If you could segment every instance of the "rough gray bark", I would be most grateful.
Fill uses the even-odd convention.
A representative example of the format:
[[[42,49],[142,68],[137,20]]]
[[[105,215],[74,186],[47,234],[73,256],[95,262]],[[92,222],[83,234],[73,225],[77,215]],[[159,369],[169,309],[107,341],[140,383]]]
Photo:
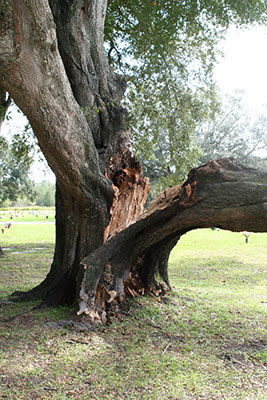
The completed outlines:
[[[91,130],[101,163],[101,169],[104,174],[110,156],[115,154],[118,137],[125,129],[125,110],[121,107],[119,101],[122,97],[126,88],[126,81],[122,76],[115,74],[108,64],[104,52],[104,25],[106,6],[107,1],[69,0],[62,5],[62,0],[52,0],[50,4],[55,21],[59,51],[75,98],[83,110]]]
[[[58,49],[55,25],[48,1],[42,0],[35,1],[5,1],[1,8],[1,14],[0,85],[8,92],[28,118],[38,139],[39,144],[50,166],[63,186],[73,188],[73,196],[77,198],[86,197],[94,206],[97,202],[102,206],[104,196],[112,198],[112,190],[101,173],[98,162],[98,157],[90,127],[87,123],[84,115],[74,97]]]
[[[130,271],[137,272],[137,276],[141,281],[142,287],[150,291],[157,268],[157,257],[160,253],[165,258],[181,235],[192,229],[214,227],[236,231],[247,230],[253,232],[265,232],[267,227],[267,174],[262,172],[239,165],[232,159],[223,159],[210,162],[205,165],[191,171],[186,182],[181,186],[174,187],[169,189],[155,200],[137,222],[115,236],[83,260],[86,267],[86,271],[82,289],[80,293],[80,312],[89,312],[94,305],[96,288],[106,264],[110,263],[114,271],[118,270],[121,277],[127,276]],[[136,265],[142,255],[141,267]],[[165,282],[168,284],[168,278],[165,270]]]
[[[119,104],[125,89],[125,80],[114,73],[107,63],[104,52],[103,32],[107,0],[3,0],[0,4],[0,87],[10,95],[28,118],[48,163],[57,177],[56,212],[56,244],[53,264],[45,280],[27,295],[43,298],[47,305],[71,304],[80,297],[80,312],[91,312],[94,319],[112,300],[121,301],[125,293],[135,294],[151,290],[155,284],[155,276],[158,272],[168,286],[167,262],[170,251],[182,234],[194,228],[214,226],[234,230],[266,231],[266,175],[238,166],[231,160],[222,160],[191,171],[185,185],[166,190],[135,223],[112,237],[112,229],[108,230],[109,240],[103,244],[105,229],[108,225],[114,192],[128,186],[132,190],[133,196],[125,196],[126,206],[132,205],[135,191],[147,193],[147,185],[130,150],[129,132],[125,128],[125,111]],[[137,219],[142,206],[130,222],[110,225],[118,230]]]
[[[109,166],[110,156],[122,151],[121,144],[127,142],[128,132],[125,128],[125,111],[119,103],[126,87],[124,77],[117,76],[108,65],[104,54],[103,33],[107,0],[78,0],[55,1],[41,0],[18,1],[5,0],[0,7],[1,30],[0,63],[0,86],[8,92],[28,118],[44,154],[57,179],[56,245],[54,259],[51,270],[44,282],[30,292],[29,296],[42,296],[48,304],[70,303],[75,300],[78,285],[77,268],[82,257],[101,245],[103,241],[104,232],[109,220],[109,211],[113,198],[112,179],[118,171],[109,169],[108,180],[104,174]],[[126,168],[131,161],[131,154],[128,154],[120,168]]]

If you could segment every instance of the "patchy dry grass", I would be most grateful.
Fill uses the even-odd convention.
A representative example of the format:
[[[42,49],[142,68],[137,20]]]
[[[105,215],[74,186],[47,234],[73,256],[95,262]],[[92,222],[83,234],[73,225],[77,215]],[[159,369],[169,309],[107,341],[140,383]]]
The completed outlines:
[[[223,231],[199,230],[185,235],[173,252],[170,261],[170,272],[173,291],[168,298],[159,301],[155,298],[138,298],[125,304],[123,318],[106,327],[97,327],[88,331],[80,331],[78,325],[53,327],[50,322],[63,320],[86,321],[74,316],[74,311],[66,308],[38,310],[33,308],[37,303],[9,303],[6,296],[17,289],[24,290],[36,285],[46,274],[52,259],[53,227],[50,227],[51,236],[44,232],[45,242],[33,243],[24,230],[23,239],[13,230],[13,241],[5,236],[7,242],[2,238],[1,246],[10,248],[0,260],[0,308],[1,312],[0,323],[0,368],[1,390],[0,398],[14,400],[43,399],[67,400],[116,399],[171,399],[194,399],[261,400],[266,399],[266,299],[264,289],[264,271],[266,271],[267,234],[252,235],[247,246],[242,235]],[[35,251],[16,254],[11,254],[17,247]],[[33,250],[42,246],[42,250]]]

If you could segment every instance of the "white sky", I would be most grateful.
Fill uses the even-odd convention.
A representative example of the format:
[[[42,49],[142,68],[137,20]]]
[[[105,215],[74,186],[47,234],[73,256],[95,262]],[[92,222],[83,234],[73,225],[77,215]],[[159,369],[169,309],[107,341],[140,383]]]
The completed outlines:
[[[253,109],[257,109],[262,105],[267,103],[267,26],[256,26],[245,30],[238,30],[234,28],[229,29],[226,40],[223,47],[224,57],[215,69],[215,76],[219,86],[223,94],[230,93],[237,89],[245,90],[246,93],[245,98],[246,103]]]
[[[267,104],[267,53],[266,49],[267,45],[267,27],[259,27],[255,26],[245,30],[238,30],[234,28],[229,29],[226,40],[223,44],[224,59],[222,58],[215,70],[215,76],[219,87],[223,94],[228,94],[233,92],[238,89],[246,92],[245,97],[245,101],[251,109],[251,112],[258,111],[265,104]],[[36,162],[33,168],[32,176],[35,181],[40,181],[44,179],[54,180],[53,173],[43,173],[43,168],[40,164]],[[8,133],[9,129],[23,129],[24,122],[20,113],[16,117],[14,115],[12,120],[6,123],[3,128],[3,134]]]

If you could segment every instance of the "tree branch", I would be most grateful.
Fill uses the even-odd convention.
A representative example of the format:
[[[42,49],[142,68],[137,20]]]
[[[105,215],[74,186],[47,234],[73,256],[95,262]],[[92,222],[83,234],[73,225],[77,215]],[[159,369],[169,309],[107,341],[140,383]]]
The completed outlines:
[[[138,221],[113,237],[83,260],[87,266],[90,278],[85,281],[82,293],[86,293],[89,308],[92,305],[96,288],[103,270],[108,262],[113,266],[113,270],[124,265],[124,270],[129,272],[140,255],[149,253],[153,248],[159,247],[163,242],[165,247],[170,241],[170,249],[182,234],[190,230],[200,228],[217,227],[234,231],[240,231],[245,230],[257,232],[265,232],[267,224],[267,174],[262,172],[239,165],[232,159],[222,159],[217,161],[213,161],[191,171],[186,182],[181,186],[169,188],[153,201]]]

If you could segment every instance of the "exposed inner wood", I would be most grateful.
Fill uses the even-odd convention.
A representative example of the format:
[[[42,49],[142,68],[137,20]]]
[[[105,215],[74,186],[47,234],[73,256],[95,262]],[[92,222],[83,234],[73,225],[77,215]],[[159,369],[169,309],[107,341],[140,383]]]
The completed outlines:
[[[112,178],[114,193],[114,197],[110,213],[111,217],[110,222],[105,231],[104,236],[104,241],[108,240],[108,239],[126,228],[137,220],[144,211],[144,208],[147,201],[148,195],[150,189],[149,178],[144,177],[141,165],[132,157],[129,160],[128,165],[123,168],[117,169]],[[112,163],[116,162],[116,160],[112,159]]]
[[[161,268],[160,263],[161,257],[164,266],[162,275],[166,274],[166,281],[168,287],[167,264],[170,251],[182,235],[190,230],[198,228],[217,227],[234,231],[241,231],[245,230],[265,233],[267,224],[267,174],[262,172],[239,165],[232,159],[222,159],[208,163],[190,171],[188,178],[183,185],[170,188],[159,195],[139,217],[135,215],[136,221],[109,238],[102,246],[84,259],[89,279],[85,278],[84,295],[81,299],[81,308],[90,312],[91,308],[95,309],[95,290],[92,284],[93,278],[102,285],[101,277],[105,272],[105,266],[109,265],[116,283],[112,283],[106,289],[106,299],[110,298],[112,292],[112,301],[100,301],[106,313],[113,304],[116,308],[125,295],[132,297],[141,295],[149,291],[159,296],[162,292],[162,287],[155,285],[155,274]],[[129,179],[127,174],[121,174],[127,181]],[[121,187],[125,189],[126,185],[122,180]],[[118,229],[118,223],[114,229]]]

